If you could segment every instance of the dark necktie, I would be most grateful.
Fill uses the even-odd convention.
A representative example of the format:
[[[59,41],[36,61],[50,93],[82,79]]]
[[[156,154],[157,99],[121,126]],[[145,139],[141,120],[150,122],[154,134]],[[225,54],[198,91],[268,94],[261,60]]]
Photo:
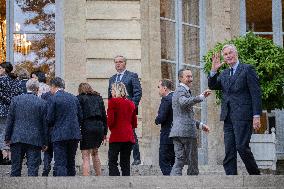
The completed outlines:
[[[117,77],[117,82],[120,82],[121,80],[121,74],[118,74]]]
[[[191,90],[189,88],[188,91],[190,94],[191,96]]]
[[[230,68],[230,76],[233,76],[233,68]]]

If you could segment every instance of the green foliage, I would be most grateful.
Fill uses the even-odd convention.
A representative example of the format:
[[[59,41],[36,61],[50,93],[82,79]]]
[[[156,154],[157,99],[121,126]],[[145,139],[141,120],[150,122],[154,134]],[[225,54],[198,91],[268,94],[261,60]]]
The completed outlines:
[[[272,41],[258,36],[257,36],[251,32],[247,34],[247,35],[230,40],[223,43],[219,43],[212,49],[202,58],[205,63],[204,70],[205,73],[209,74],[211,69],[212,59],[212,55],[217,52],[220,52],[222,48],[225,44],[234,44],[237,48],[240,61],[244,63],[253,65],[260,79],[260,84],[262,92],[262,97],[263,109],[271,110],[274,109],[280,109],[284,108],[284,49],[275,45]],[[221,96],[221,92],[218,90],[216,94],[217,98],[217,102],[220,102]],[[227,67],[227,65],[225,65],[220,69],[221,71]]]

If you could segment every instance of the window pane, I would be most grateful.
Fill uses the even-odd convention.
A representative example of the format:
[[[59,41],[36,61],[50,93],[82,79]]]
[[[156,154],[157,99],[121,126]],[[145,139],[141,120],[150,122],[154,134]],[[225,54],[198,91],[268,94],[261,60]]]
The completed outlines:
[[[246,17],[247,27],[247,31],[262,32],[272,32],[272,0],[266,0],[262,1],[256,0],[246,0],[246,13],[247,19]]]
[[[55,72],[54,68],[55,64],[55,34],[14,34],[14,62],[19,66],[26,68],[30,73],[36,70],[44,71],[49,77],[54,77]]]
[[[160,17],[163,17],[168,18],[174,20],[175,18],[175,5],[174,0],[161,0],[160,3]]]
[[[187,64],[195,65],[199,66],[200,64],[200,55],[199,36],[199,28],[191,27],[183,25],[183,37],[184,55],[184,63]]]
[[[14,31],[55,31],[55,0],[44,0],[46,1],[38,0],[15,0],[14,3],[14,22],[15,24]]]
[[[171,22],[162,20],[160,21],[161,27],[161,58],[163,59],[175,61],[175,24]]]
[[[197,0],[183,0],[183,22],[196,25],[199,25],[199,1]]]
[[[175,71],[176,69],[176,65],[174,64],[163,62],[162,61],[161,67],[162,79],[169,79],[173,81],[175,84],[176,80],[176,75]]]
[[[6,1],[4,0],[0,0],[0,62],[6,61]]]

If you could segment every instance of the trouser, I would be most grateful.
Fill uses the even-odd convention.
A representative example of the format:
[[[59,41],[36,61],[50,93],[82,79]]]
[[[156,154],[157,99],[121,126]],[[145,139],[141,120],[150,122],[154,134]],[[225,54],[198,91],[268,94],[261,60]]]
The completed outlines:
[[[5,140],[6,123],[6,121],[7,118],[6,117],[0,117],[0,150],[8,150],[11,148],[5,143],[4,139]]]
[[[43,165],[44,165],[43,169],[42,176],[48,176],[51,169],[51,163],[53,156],[53,147],[51,142],[50,144],[49,142],[47,151],[44,152]]]
[[[181,176],[182,174],[182,170],[185,164],[188,164],[187,175],[197,175],[199,174],[198,165],[198,153],[197,140],[196,138],[182,137],[174,137],[173,140],[175,155],[175,162],[170,175],[177,176]]]
[[[114,142],[109,144],[109,149],[108,154],[109,164],[108,162],[109,168],[109,176],[120,176],[120,173],[118,167],[118,155],[120,155],[120,165],[122,173],[122,176],[130,176],[130,159],[131,151],[133,144],[129,142]]]
[[[53,176],[74,176],[76,175],[75,164],[75,158],[79,140],[64,140],[66,141],[61,141],[53,142],[54,160],[55,161],[53,169]]]
[[[134,161],[137,160],[141,160],[140,157],[139,145],[138,141],[139,142],[134,128],[133,131],[135,139],[135,144],[133,146],[133,157]]]
[[[174,164],[175,160],[174,145],[172,144],[160,144],[159,153],[159,165],[161,170],[164,176],[165,175],[170,175],[170,173]]]
[[[28,176],[38,176],[38,173],[39,167],[41,163],[41,147],[23,143],[15,143],[10,145],[11,149],[11,176],[21,176],[22,164],[24,157],[26,154],[28,171]]]
[[[252,130],[252,121],[236,121],[232,122],[229,115],[226,119],[224,122],[224,133],[225,153],[225,157],[223,163],[224,168],[226,173],[226,175],[237,175],[237,152],[238,152],[245,165],[247,170],[250,175],[258,175],[261,173],[260,172],[257,165],[253,155],[249,146],[250,138],[251,140]]]

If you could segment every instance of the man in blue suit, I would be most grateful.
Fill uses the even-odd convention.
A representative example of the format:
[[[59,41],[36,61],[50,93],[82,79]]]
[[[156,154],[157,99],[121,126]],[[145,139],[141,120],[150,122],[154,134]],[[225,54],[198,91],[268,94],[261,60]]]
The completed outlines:
[[[76,176],[75,165],[75,158],[79,140],[81,139],[81,136],[79,123],[82,117],[80,105],[78,99],[73,95],[64,91],[65,86],[62,78],[56,77],[50,81],[50,89],[52,96],[48,100],[47,104],[48,108],[47,115],[47,119],[49,126],[52,126],[51,135],[51,142],[53,143],[54,159],[55,163],[53,169],[53,176]]]
[[[260,115],[262,110],[261,105],[261,90],[259,84],[258,77],[255,71],[251,65],[241,63],[238,59],[238,55],[236,47],[233,45],[225,45],[222,50],[222,54],[225,62],[220,63],[220,53],[213,55],[211,72],[208,78],[208,85],[210,89],[222,91],[221,117],[221,121],[224,121],[224,131],[225,157],[223,163],[224,168],[227,175],[237,175],[237,152],[238,152],[245,165],[247,170],[250,175],[259,175],[260,172],[250,148],[249,145],[253,127],[256,131],[260,126]],[[226,62],[230,67],[219,74],[217,71]]]
[[[108,95],[109,100],[112,97],[111,92],[111,85],[116,82],[120,82],[124,83],[128,93],[128,98],[133,101],[136,106],[136,110],[138,115],[138,106],[142,96],[142,90],[140,82],[137,73],[129,72],[131,71],[126,70],[126,58],[120,55],[119,55],[114,58],[115,68],[117,70],[117,74],[113,75],[109,80]],[[136,142],[133,146],[133,157],[134,161],[131,165],[137,165],[141,164],[140,154],[139,150],[139,146],[137,136],[135,130],[133,130]]]
[[[159,94],[162,98],[161,97],[161,102],[159,107],[158,114],[155,120],[155,125],[161,124],[160,137],[159,159],[159,165],[163,175],[170,175],[170,173],[175,161],[175,157],[173,141],[172,140],[169,136],[171,130],[173,118],[172,102],[173,90],[174,87],[172,81],[168,80],[169,79],[165,79],[160,81],[158,86]]]
[[[28,176],[38,176],[38,172],[41,161],[41,149],[46,150],[47,142],[47,129],[45,117],[46,109],[46,102],[43,100],[37,97],[37,93],[39,86],[39,82],[31,79],[26,82],[27,94],[23,94],[15,97],[12,100],[7,120],[7,123],[5,139],[6,143],[10,145],[11,149],[11,159],[12,163],[11,172],[11,176],[21,176],[22,162],[25,154],[27,158]]]

